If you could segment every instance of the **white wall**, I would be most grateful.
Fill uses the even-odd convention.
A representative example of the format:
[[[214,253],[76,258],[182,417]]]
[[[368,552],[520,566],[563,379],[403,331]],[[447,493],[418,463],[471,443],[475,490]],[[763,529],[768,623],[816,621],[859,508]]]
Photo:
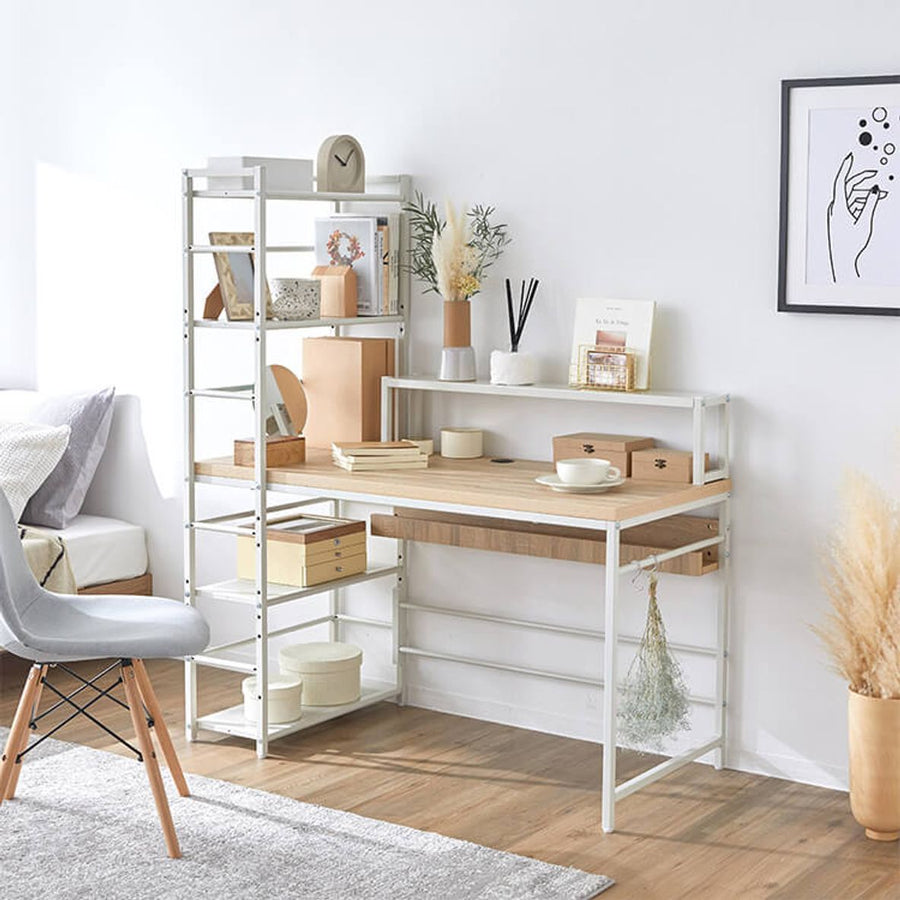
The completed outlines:
[[[18,260],[11,282],[24,290],[37,270],[36,358],[22,357],[22,380],[32,364],[42,389],[81,381],[112,381],[129,396],[138,478],[117,474],[132,489],[96,500],[149,525],[157,586],[178,596],[180,543],[179,168],[229,153],[312,156],[323,136],[345,130],[361,138],[371,171],[412,172],[427,195],[495,204],[516,238],[487,291],[475,301],[474,332],[482,372],[490,349],[504,342],[501,277],[543,279],[524,347],[541,355],[545,378],[564,379],[575,296],[653,297],[659,302],[655,386],[732,392],[736,398],[734,591],[730,764],[824,784],[845,783],[845,694],[807,627],[824,614],[816,551],[835,516],[835,491],[843,466],[854,463],[896,486],[899,408],[897,351],[900,321],[861,317],[784,315],[775,313],[780,78],[893,72],[900,10],[887,2],[792,2],[562,3],[464,0],[444,7],[401,0],[372,4],[348,0],[326,17],[323,3],[269,2],[252,15],[246,2],[94,2],[42,4],[27,13],[24,92],[27,128],[15,145],[23,184],[34,178],[35,241]],[[597,624],[599,569],[417,546],[411,590],[416,598],[482,604],[515,615]],[[417,702],[578,735],[599,735],[597,693],[429,663],[413,669]],[[615,417],[596,422],[544,403],[519,411],[486,403],[437,409],[434,423],[479,421],[492,431],[491,450],[547,458],[550,434],[600,425],[678,437],[674,421]],[[540,644],[521,634],[500,638],[483,629],[419,621],[417,638],[462,649],[480,644],[510,660],[597,672],[597,657],[576,641]],[[672,636],[708,639],[711,580],[666,579],[660,591]],[[415,366],[433,372],[440,340],[438,308],[431,296],[414,300]],[[849,347],[858,349],[852,375],[830,362]],[[639,629],[644,603],[637,595],[626,617]],[[27,316],[20,351],[33,341]]]

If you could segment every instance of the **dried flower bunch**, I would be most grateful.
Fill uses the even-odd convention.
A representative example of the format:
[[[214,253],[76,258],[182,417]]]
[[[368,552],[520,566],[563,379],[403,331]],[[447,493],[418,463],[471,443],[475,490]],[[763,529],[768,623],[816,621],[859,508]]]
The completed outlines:
[[[510,242],[507,225],[490,223],[495,208],[476,205],[464,215],[458,215],[451,203],[447,203],[446,220],[441,219],[433,202],[426,200],[420,192],[416,192],[414,201],[403,209],[409,216],[411,243],[408,268],[426,286],[425,291],[438,292],[446,301],[460,301],[468,299],[480,291],[485,272],[501,255],[504,247]]]
[[[618,720],[621,736],[633,745],[662,749],[664,739],[680,730],[690,729],[688,695],[681,666],[673,656],[668,646],[665,628],[657,602],[657,576],[654,571],[650,576],[648,615],[640,646],[621,687],[621,701]]]
[[[826,588],[832,607],[824,627],[813,627],[831,654],[837,669],[855,692],[868,697],[900,699],[900,508],[870,479],[858,472],[850,472],[846,478],[842,491],[843,514],[840,527],[830,539],[825,556]]]

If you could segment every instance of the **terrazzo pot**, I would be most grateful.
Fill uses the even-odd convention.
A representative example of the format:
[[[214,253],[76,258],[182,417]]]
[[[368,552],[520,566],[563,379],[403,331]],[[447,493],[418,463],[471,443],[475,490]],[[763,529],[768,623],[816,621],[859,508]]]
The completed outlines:
[[[848,696],[850,802],[852,814],[870,839],[881,841],[896,841],[900,836],[900,699],[868,698],[849,689]]]

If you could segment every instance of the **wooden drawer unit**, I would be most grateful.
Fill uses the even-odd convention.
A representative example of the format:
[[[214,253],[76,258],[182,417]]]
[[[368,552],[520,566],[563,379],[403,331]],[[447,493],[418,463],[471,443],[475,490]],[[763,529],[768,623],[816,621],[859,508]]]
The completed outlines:
[[[267,581],[274,583],[306,587],[364,572],[367,564],[366,541],[366,526],[364,521],[314,516],[304,516],[281,522],[274,522],[268,527],[267,554]],[[238,578],[255,579],[255,548],[252,536],[240,536],[238,540],[237,562]]]

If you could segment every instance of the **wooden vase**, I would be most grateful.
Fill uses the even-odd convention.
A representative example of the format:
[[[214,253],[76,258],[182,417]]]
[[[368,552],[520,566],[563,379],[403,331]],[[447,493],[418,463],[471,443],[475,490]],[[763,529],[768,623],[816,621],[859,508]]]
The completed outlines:
[[[870,839],[882,841],[893,841],[900,838],[900,699],[888,699],[865,697],[849,689],[848,721],[849,731],[849,763],[851,811]]]
[[[471,305],[469,300],[463,301],[443,301],[443,346],[448,348],[467,347],[471,345]]]

